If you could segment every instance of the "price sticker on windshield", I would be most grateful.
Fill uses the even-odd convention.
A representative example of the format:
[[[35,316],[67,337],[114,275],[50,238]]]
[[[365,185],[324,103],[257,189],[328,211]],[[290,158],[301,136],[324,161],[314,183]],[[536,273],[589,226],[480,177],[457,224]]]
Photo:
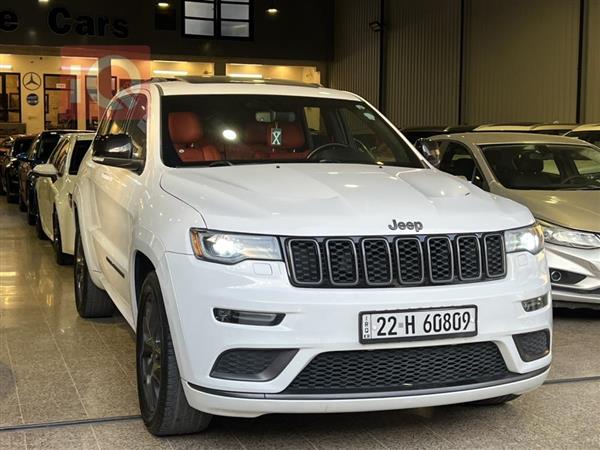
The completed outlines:
[[[282,144],[282,129],[280,128],[272,128],[271,131],[271,145],[274,146],[281,146]]]

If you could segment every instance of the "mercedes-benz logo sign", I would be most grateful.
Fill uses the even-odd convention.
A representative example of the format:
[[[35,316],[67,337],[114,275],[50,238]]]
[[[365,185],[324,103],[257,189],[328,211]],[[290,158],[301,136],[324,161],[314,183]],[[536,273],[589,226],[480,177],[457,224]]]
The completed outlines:
[[[27,89],[31,91],[35,90],[41,87],[41,80],[40,76],[36,73],[32,72],[27,72],[23,77],[23,86]]]

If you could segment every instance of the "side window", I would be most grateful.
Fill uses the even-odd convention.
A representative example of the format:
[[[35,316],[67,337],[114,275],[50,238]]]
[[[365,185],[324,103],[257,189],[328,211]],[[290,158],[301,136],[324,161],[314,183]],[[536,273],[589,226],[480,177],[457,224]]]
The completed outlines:
[[[306,121],[313,145],[313,149],[330,142],[330,134],[327,129],[327,126],[325,122],[325,117],[320,107],[305,107],[304,112]]]
[[[120,134],[124,133],[130,108],[133,100],[131,96],[124,96],[112,100],[109,105],[106,111],[98,130],[98,134],[101,135]]]
[[[394,154],[386,142],[380,139],[379,135],[374,128],[376,122],[376,118],[370,111],[366,111],[361,105],[356,105],[356,109],[340,109],[341,117],[350,135],[349,138],[354,141],[349,143],[358,145],[359,148],[368,150],[378,161],[385,162],[389,162],[408,163],[410,160],[406,154],[399,153]]]
[[[29,148],[27,152],[28,159],[33,159],[35,154],[36,154],[38,148],[40,147],[41,143],[41,138],[38,137]]]
[[[441,161],[439,169],[443,171],[454,175],[463,177],[480,188],[487,189],[485,181],[470,151],[464,146],[455,142],[446,142],[440,146],[440,155]]]
[[[134,148],[133,155],[136,159],[144,159],[146,154],[147,123],[148,111],[148,104],[147,97],[142,94],[135,95],[135,103],[132,108],[126,128],[125,132],[130,136]]]

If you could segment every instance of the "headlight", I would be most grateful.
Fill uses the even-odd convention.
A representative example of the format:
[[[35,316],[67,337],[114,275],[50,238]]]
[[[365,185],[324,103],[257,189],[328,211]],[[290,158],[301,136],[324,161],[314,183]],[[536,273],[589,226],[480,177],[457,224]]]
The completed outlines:
[[[507,253],[525,251],[536,254],[542,250],[544,241],[542,227],[537,223],[528,227],[512,230],[505,231],[505,247]]]
[[[262,260],[282,260],[282,256],[279,244],[276,238],[271,236],[250,235],[215,232],[203,230],[190,229],[192,246],[195,256],[198,258],[226,264],[235,264],[247,259]]]
[[[544,222],[540,222],[543,228],[544,237],[545,241],[553,244],[577,248],[587,249],[600,248],[600,238],[598,235],[591,233],[563,228],[559,226]]]

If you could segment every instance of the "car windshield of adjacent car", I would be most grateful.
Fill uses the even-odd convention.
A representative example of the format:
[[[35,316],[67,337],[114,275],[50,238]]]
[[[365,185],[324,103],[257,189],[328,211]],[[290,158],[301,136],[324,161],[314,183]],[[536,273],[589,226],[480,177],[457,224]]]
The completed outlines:
[[[481,146],[484,155],[491,169],[501,184],[507,188],[512,189],[562,190],[573,190],[600,189],[600,149],[592,146],[561,144],[497,144]]]
[[[162,155],[165,165],[172,167],[276,163],[352,163],[377,165],[388,165],[423,168],[424,164],[410,147],[376,112],[362,102],[324,98],[266,95],[182,95],[163,97],[162,102]]]
[[[14,143],[10,153],[10,155],[15,156],[21,153],[26,152],[27,152],[33,141],[33,137],[28,137],[26,138],[17,138]]]
[[[37,159],[47,161],[52,152],[56,146],[61,137],[61,134],[55,133],[46,134],[41,137],[40,149],[38,150],[38,154]]]
[[[592,144],[596,146],[600,146],[600,130],[591,130],[587,131],[575,131],[569,132],[567,136],[577,138],[583,140]]]

